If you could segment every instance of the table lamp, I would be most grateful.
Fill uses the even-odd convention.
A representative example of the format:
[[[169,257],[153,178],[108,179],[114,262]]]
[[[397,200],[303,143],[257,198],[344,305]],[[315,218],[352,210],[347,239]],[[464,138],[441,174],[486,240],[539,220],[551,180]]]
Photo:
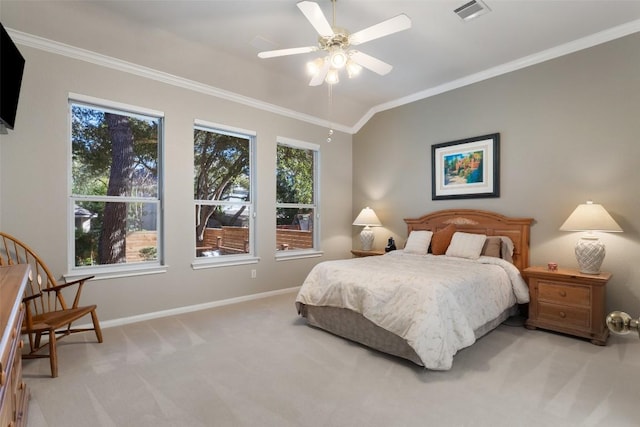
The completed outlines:
[[[379,220],[374,211],[370,208],[366,206],[359,214],[354,221],[352,225],[359,226],[364,226],[364,228],[360,234],[360,238],[362,246],[362,250],[367,251],[371,251],[374,239],[374,233],[371,227],[378,226],[382,225]]]
[[[561,231],[587,231],[577,242],[575,248],[575,253],[579,267],[581,273],[590,274],[599,274],[602,263],[605,256],[605,246],[593,232],[595,231],[604,232],[622,232],[623,230],[609,214],[602,205],[588,201],[584,204],[580,204],[570,215],[560,228]]]

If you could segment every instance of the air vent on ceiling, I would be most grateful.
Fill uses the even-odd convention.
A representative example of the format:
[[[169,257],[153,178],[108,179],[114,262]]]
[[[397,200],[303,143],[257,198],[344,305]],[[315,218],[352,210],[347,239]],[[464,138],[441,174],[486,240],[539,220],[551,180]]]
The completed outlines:
[[[490,12],[489,7],[480,0],[473,0],[453,10],[463,21],[468,21],[484,14]]]

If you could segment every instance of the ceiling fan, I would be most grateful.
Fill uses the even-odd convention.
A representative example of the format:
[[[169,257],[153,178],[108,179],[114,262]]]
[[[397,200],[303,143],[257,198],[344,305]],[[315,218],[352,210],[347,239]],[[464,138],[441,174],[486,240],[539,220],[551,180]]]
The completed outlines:
[[[339,83],[339,70],[345,67],[350,78],[359,73],[363,67],[368,69],[380,75],[385,75],[391,71],[393,67],[389,64],[357,50],[350,49],[351,47],[411,28],[411,19],[404,13],[354,33],[349,33],[346,29],[335,27],[335,4],[336,0],[332,0],[333,8],[333,25],[330,24],[317,3],[312,1],[300,1],[296,5],[319,34],[317,46],[310,46],[258,52],[258,58],[270,58],[321,51],[326,51],[327,55],[309,62],[306,66],[313,76],[309,84],[311,86],[319,86],[324,81],[330,84]]]

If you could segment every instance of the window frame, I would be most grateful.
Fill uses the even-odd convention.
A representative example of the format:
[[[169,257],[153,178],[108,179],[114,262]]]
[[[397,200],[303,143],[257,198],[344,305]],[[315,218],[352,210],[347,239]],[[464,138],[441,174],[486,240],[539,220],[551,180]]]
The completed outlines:
[[[67,136],[68,140],[67,191],[67,273],[63,275],[65,279],[71,279],[93,275],[97,279],[101,279],[163,273],[167,271],[165,260],[164,247],[165,232],[164,227],[164,175],[165,113],[157,110],[75,93],[69,93],[67,99]],[[121,115],[142,116],[158,119],[157,196],[155,197],[105,196],[73,195],[73,164],[72,123],[73,119],[72,110],[72,105],[79,105]],[[87,201],[125,203],[151,203],[157,205],[157,260],[130,263],[87,266],[75,266],[75,205],[77,201]]]
[[[244,203],[219,201],[208,201],[192,198],[192,208],[207,202],[212,205],[246,205],[249,212],[248,216],[249,230],[249,253],[234,254],[212,257],[197,257],[195,231],[196,225],[194,217],[193,229],[193,259],[191,266],[194,270],[257,263],[260,259],[257,253],[256,231],[257,227],[257,206],[256,202],[257,188],[256,149],[257,133],[258,132],[199,119],[194,119],[193,132],[197,129],[243,138],[249,140],[249,201]],[[192,161],[192,172],[195,177],[195,166]]]
[[[277,152],[277,147],[281,145],[287,146],[293,148],[313,151],[314,160],[313,165],[313,204],[279,203],[275,201],[275,210],[282,208],[310,208],[314,210],[313,225],[313,247],[308,249],[275,250],[276,261],[316,257],[322,256],[320,237],[321,224],[320,199],[320,178],[321,146],[317,144],[290,138],[279,136],[276,139],[276,164],[274,178],[274,184],[278,173]],[[275,230],[277,230],[277,224]]]

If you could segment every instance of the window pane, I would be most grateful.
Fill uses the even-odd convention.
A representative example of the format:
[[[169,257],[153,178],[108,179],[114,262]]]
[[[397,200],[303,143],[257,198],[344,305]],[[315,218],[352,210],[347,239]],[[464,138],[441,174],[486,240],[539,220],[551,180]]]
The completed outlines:
[[[276,208],[277,217],[276,240],[277,250],[310,249],[314,248],[313,235],[313,225],[314,209],[282,208]]]
[[[249,253],[250,199],[251,182],[250,171],[250,160],[251,138],[195,127],[194,132],[194,191],[196,223],[196,257],[208,257]]]
[[[249,201],[250,189],[250,139],[195,128],[194,133],[194,168],[195,172],[194,185],[194,200],[214,200]]]
[[[78,201],[74,207],[75,217],[75,266],[122,264],[158,260],[158,205],[154,203],[139,203],[88,201]]]
[[[296,148],[279,144],[277,148],[277,203],[314,204],[314,150]]]
[[[160,119],[153,117],[137,116],[116,113],[84,105],[72,104],[72,165],[73,195],[100,195],[138,197],[158,197],[158,166],[160,130]]]
[[[206,205],[198,204],[196,207],[196,221],[200,218],[208,218],[207,223],[197,227],[201,231],[196,242],[196,257],[209,257],[249,253],[250,232],[249,223],[249,210],[246,205],[231,204],[219,205]]]

